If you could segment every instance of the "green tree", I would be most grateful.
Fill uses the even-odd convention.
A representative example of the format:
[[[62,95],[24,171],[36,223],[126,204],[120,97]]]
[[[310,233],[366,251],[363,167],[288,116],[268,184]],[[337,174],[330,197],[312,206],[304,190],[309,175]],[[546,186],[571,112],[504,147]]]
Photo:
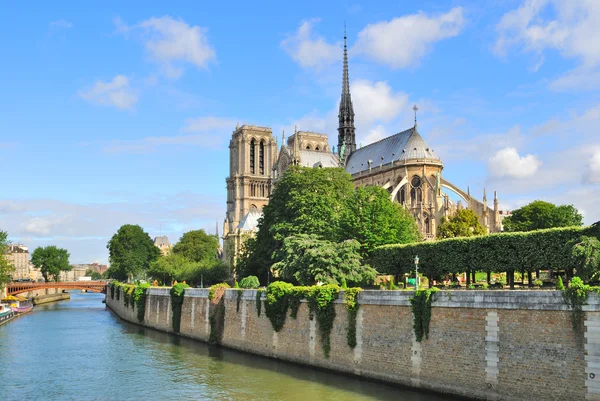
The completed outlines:
[[[15,270],[13,266],[9,263],[7,259],[4,255],[8,252],[8,248],[9,244],[7,232],[0,230],[0,290],[2,290],[5,284],[11,281],[11,275]]]
[[[366,257],[377,246],[388,244],[401,244],[413,242],[420,240],[421,236],[413,216],[399,204],[392,202],[387,191],[377,186],[357,187],[349,198],[342,214],[340,233],[342,239],[356,239],[361,245],[361,254]]]
[[[583,226],[583,218],[576,208],[571,205],[565,205],[557,206],[551,203],[539,200],[537,200],[515,210],[507,217],[503,221],[504,231],[512,232],[521,231],[530,231],[549,228],[560,227]]]
[[[87,276],[91,278],[93,280],[99,280],[102,278],[101,274],[91,269],[87,269],[85,273],[85,276]]]
[[[120,227],[116,234],[114,234],[108,244],[110,266],[109,271],[109,277],[121,280],[136,276],[142,272],[147,270],[151,263],[159,257],[161,251],[154,244],[149,235],[138,225],[132,225],[128,224]]]
[[[299,234],[285,239],[284,238],[280,261],[273,265],[273,270],[277,271],[283,280],[296,282],[302,285],[312,285],[318,282],[326,284],[339,284],[343,281],[357,283],[365,283],[372,282],[376,275],[376,271],[368,265],[362,265],[360,253],[360,243],[355,240],[348,240],[338,243],[324,240],[315,235]]]
[[[438,238],[468,237],[486,234],[486,229],[479,221],[478,217],[472,209],[462,209],[457,211],[450,219],[444,217],[438,229]]]
[[[296,166],[292,166],[284,174],[272,193],[270,203],[263,208],[263,215],[258,224],[258,231],[255,237],[247,241],[238,266],[238,272],[241,276],[256,275],[265,283],[268,269],[278,260],[275,252],[282,248],[284,238],[299,234],[309,234],[316,235],[328,240],[335,241],[340,240],[340,220],[348,199],[352,195],[353,187],[351,176],[340,168],[308,168]]]
[[[600,259],[600,242],[597,237],[585,236],[581,236],[579,239],[570,241],[571,249],[571,254],[573,259],[574,265],[577,270],[577,275],[585,281],[593,280],[597,279],[599,275]]]
[[[195,230],[184,233],[177,244],[173,248],[173,253],[182,255],[189,260],[195,262],[207,263],[215,260],[219,244],[218,239],[215,235],[208,235],[204,230],[200,229],[201,230]]]
[[[52,245],[53,246],[39,247],[34,250],[31,257],[32,264],[39,268],[45,281],[49,282],[51,277],[54,281],[58,281],[60,276],[61,271],[70,271],[72,267],[69,262],[70,255],[66,249],[58,248]]]
[[[174,253],[171,253],[166,255],[161,256],[150,264],[147,273],[150,277],[161,280],[165,285],[169,285],[175,280],[181,281],[188,280],[190,275],[199,267],[199,264],[191,261],[182,255]]]

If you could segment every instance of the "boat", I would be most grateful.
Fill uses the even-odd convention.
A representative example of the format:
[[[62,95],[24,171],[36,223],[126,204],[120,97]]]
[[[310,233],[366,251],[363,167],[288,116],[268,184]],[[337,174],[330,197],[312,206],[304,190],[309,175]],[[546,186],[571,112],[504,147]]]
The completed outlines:
[[[16,314],[21,314],[30,312],[33,308],[33,304],[26,299],[26,298],[14,296],[8,296],[1,301],[9,303],[9,308]]]
[[[14,317],[14,313],[13,311],[8,305],[0,304],[0,324],[13,318]]]

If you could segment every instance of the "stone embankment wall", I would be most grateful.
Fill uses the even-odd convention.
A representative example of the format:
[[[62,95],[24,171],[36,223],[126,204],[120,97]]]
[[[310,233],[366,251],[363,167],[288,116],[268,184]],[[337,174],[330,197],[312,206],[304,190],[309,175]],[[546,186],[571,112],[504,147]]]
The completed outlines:
[[[574,331],[571,322],[572,313],[565,304],[560,291],[467,291],[439,292],[433,304],[429,336],[421,342],[415,340],[409,299],[414,293],[407,291],[362,291],[358,298],[360,306],[356,323],[357,346],[353,349],[347,345],[348,314],[341,294],[335,305],[336,315],[332,332],[330,357],[325,359],[316,320],[310,320],[307,304],[302,304],[295,319],[288,316],[282,330],[275,333],[265,313],[263,293],[261,316],[257,313],[256,290],[244,290],[238,305],[238,291],[228,289],[223,299],[225,321],[220,344],[234,349],[407,386],[487,400],[600,400],[600,299],[593,293],[584,308],[585,321],[582,330]],[[216,305],[208,299],[208,289],[186,289],[182,311],[180,335],[208,342],[211,331],[210,316]],[[169,290],[165,288],[150,288],[146,303],[144,325],[172,333],[172,314]],[[124,319],[138,324],[137,311],[123,306],[123,300],[111,299],[109,291],[106,304]]]
[[[65,300],[69,300],[71,297],[70,293],[58,293],[54,294],[42,295],[33,297],[33,305],[37,305],[54,302]]]

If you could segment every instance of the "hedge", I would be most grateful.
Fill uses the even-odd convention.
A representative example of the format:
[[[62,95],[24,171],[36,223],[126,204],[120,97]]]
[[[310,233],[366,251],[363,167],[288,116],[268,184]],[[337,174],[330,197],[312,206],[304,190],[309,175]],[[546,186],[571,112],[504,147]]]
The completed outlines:
[[[598,224],[590,227],[579,227],[557,228],[526,232],[502,233],[471,237],[463,237],[409,244],[380,246],[374,250],[371,259],[372,266],[381,274],[399,275],[414,271],[414,257],[419,255],[419,271],[429,277],[439,277],[447,274],[462,273],[466,271],[503,272],[520,271],[531,272],[541,269],[564,269],[572,266],[572,262],[568,242],[583,235],[600,236]]]

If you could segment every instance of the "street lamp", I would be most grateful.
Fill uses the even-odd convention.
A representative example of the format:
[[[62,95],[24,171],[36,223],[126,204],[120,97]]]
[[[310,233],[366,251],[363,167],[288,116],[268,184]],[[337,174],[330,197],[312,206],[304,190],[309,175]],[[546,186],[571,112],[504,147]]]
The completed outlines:
[[[416,290],[420,289],[419,288],[419,284],[418,269],[419,258],[418,255],[416,255],[414,260],[415,266],[416,282],[415,280],[416,286]]]

